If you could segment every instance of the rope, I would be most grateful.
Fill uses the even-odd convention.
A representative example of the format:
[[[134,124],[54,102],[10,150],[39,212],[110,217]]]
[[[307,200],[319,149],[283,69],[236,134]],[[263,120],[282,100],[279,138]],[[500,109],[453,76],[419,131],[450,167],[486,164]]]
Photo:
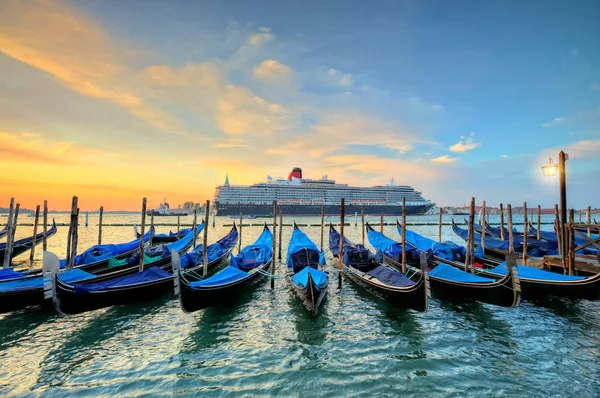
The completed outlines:
[[[272,274],[259,268],[259,269],[256,270],[256,272],[273,279],[282,279],[282,277],[275,275]]]

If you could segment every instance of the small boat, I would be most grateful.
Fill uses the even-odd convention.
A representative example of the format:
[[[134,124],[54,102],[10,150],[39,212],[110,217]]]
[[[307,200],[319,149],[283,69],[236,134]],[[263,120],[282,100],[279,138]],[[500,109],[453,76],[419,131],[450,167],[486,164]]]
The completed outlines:
[[[433,257],[431,262],[433,267],[429,272],[429,278],[433,291],[444,297],[455,299],[469,299],[505,307],[516,307],[520,301],[520,288],[518,275],[512,266],[509,271],[502,279],[489,278],[481,275],[476,275],[460,269],[464,263],[466,249],[451,242],[436,242],[406,229],[406,251],[411,253],[413,258],[412,250],[427,252]],[[368,238],[371,245],[382,252],[386,261],[397,268],[401,267],[402,245],[373,230],[371,226],[367,224]],[[401,226],[397,224],[398,233],[402,234]],[[463,259],[463,264],[459,263],[459,259]]]
[[[353,243],[344,237],[342,257],[342,265],[345,276],[375,295],[388,301],[395,306],[423,312],[427,311],[428,305],[429,288],[428,273],[424,270],[416,275],[416,282],[400,272],[383,263],[383,258],[378,258],[362,245]],[[339,256],[340,242],[340,235],[330,223],[329,240],[330,249],[335,258]]]
[[[193,230],[191,228],[186,228],[178,230],[180,232],[175,232],[171,231],[167,234],[154,234],[152,239],[153,244],[166,243],[174,242],[179,239],[186,234]],[[140,235],[137,224],[134,227],[134,232],[135,236],[139,239]]]
[[[600,273],[592,276],[579,276],[565,275],[552,272],[528,266],[519,265],[517,266],[523,299],[537,299],[544,298],[548,296],[558,296],[574,298],[581,298],[591,300],[600,300]],[[495,266],[485,261],[481,270],[485,276],[491,277],[497,279],[504,278],[508,272],[505,261]],[[486,252],[487,250],[487,240],[486,242]]]
[[[12,247],[12,257],[15,257],[30,250],[33,242],[34,236],[29,237],[14,241]],[[56,223],[53,219],[53,224],[51,228],[47,230],[46,235],[46,240],[55,234],[56,234],[57,230]],[[6,250],[7,242],[3,243],[0,243],[0,258],[4,258]],[[36,245],[42,243],[44,234],[43,232],[35,235],[36,241]]]
[[[307,310],[317,316],[319,307],[327,291],[329,274],[323,271],[325,260],[324,254],[317,247],[294,223],[294,229],[288,246],[287,255],[288,278],[294,291],[302,301]]]
[[[148,301],[158,297],[162,294],[172,291],[173,275],[171,268],[171,257],[174,252],[180,255],[189,249],[189,245],[177,245],[172,243],[166,247],[168,255],[162,256],[159,261],[152,262],[150,267],[140,272],[136,272],[123,275],[112,275],[92,276],[84,280],[73,283],[66,282],[55,271],[51,277],[51,295],[55,308],[59,313],[70,315],[114,305]],[[235,224],[231,231],[223,238],[217,242],[207,247],[208,269],[211,269],[228,257],[237,240],[238,233]],[[197,245],[191,253],[183,254],[191,259],[185,264],[190,273],[198,270],[203,262],[202,254],[203,250],[202,245]],[[54,262],[56,257],[50,254],[50,260]],[[51,270],[56,270],[56,265],[49,265]],[[48,266],[45,261],[43,266]]]
[[[150,216],[154,215],[155,216],[186,216],[190,213],[182,209],[171,209],[167,202],[165,197],[163,203],[159,204],[159,208],[156,210],[149,210],[145,213]]]
[[[8,232],[8,226],[5,226],[4,229],[0,230],[0,238],[4,237]]]
[[[256,215],[242,215],[242,219],[256,219]],[[229,215],[229,218],[232,219],[238,219],[241,217],[234,215]]]
[[[179,298],[180,306],[184,312],[193,312],[206,307],[222,304],[235,299],[251,283],[264,278],[268,275],[267,271],[272,264],[273,258],[272,248],[273,242],[273,235],[265,223],[263,231],[254,244],[247,246],[236,256],[230,255],[230,263],[228,267],[205,279],[198,276],[183,273],[181,268],[185,266],[185,258],[181,258],[177,253],[173,253],[172,260],[172,265],[175,276],[175,295]]]
[[[87,249],[88,255],[83,254],[76,257],[82,260],[88,258],[93,262],[76,265],[74,269],[58,273],[64,282],[73,283],[81,281],[104,274],[121,275],[136,272],[139,262],[139,240],[118,245],[100,245],[101,253],[107,254],[112,249],[124,250],[119,256],[106,258],[102,255],[98,256],[93,255],[93,248]],[[44,304],[44,280],[39,271],[28,275],[11,270],[2,270],[2,274],[11,271],[11,273],[0,280],[0,313],[7,312]],[[145,254],[147,261],[156,261],[162,247],[146,247]],[[171,244],[175,245],[190,246],[193,240],[193,233],[183,237],[180,241]],[[66,260],[59,260],[59,269],[64,266]],[[150,230],[143,238],[149,239]],[[148,257],[153,253],[157,255],[154,257]],[[97,257],[103,257],[99,261]],[[201,225],[198,230],[204,227]]]

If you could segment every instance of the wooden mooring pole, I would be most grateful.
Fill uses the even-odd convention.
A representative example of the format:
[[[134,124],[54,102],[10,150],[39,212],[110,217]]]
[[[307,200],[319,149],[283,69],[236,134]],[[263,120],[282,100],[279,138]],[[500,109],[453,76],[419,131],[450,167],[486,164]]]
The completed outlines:
[[[242,247],[242,238],[243,216],[243,212],[240,211],[240,217],[239,234],[239,238],[238,251],[238,255],[241,251]]]
[[[406,272],[406,199],[404,196],[402,199],[402,265],[401,270],[404,275]]]
[[[588,206],[586,214],[586,224],[591,225],[591,206]],[[587,231],[588,238],[591,238],[591,228],[589,227],[588,226]]]
[[[384,214],[385,213],[381,212],[380,219],[380,231],[383,235],[384,219]]]
[[[439,214],[438,233],[438,241],[441,242],[442,242],[442,223],[443,211],[441,206],[439,209]]]
[[[149,246],[152,246],[153,244],[154,232],[154,211],[151,212],[150,221],[150,231]]]
[[[569,275],[574,275],[575,257],[575,240],[574,217],[574,210],[570,208],[569,213],[569,223],[565,226],[565,230],[568,231],[569,235],[568,261],[568,271]]]
[[[43,251],[46,251],[47,247],[47,217],[48,211],[47,200],[44,200],[43,217],[43,239],[42,244],[43,242]]]
[[[75,214],[77,210],[77,197],[73,195],[70,216],[70,222],[68,231],[67,242],[66,260],[65,265],[66,269],[70,269],[73,238],[73,230],[75,227],[74,222],[75,224]]]
[[[75,258],[77,254],[78,238],[79,213],[79,209],[80,208],[76,207],[76,211],[74,217],[74,225],[72,237],[72,251],[70,259],[69,268],[69,269],[73,269],[75,264]]]
[[[9,268],[11,263],[10,242],[13,234],[13,230],[12,226],[14,213],[14,198],[10,198],[9,213],[7,221],[7,239],[4,256],[3,268]]]
[[[559,211],[558,204],[554,204],[554,210],[555,220],[554,222],[555,232],[557,236],[558,240],[558,248],[559,254],[564,265],[565,263],[566,265],[565,258],[564,247],[562,243],[563,235],[562,230],[563,232],[563,228],[561,226],[561,222],[559,216]]]
[[[194,248],[196,247],[197,237],[197,206],[194,206],[193,215],[193,226],[192,224],[193,232],[193,243],[192,247]]]
[[[507,204],[507,221],[508,225],[509,241],[509,254],[513,254],[513,256],[515,252],[514,249],[514,238],[513,234],[512,215],[512,209],[511,204]]]
[[[103,216],[103,206],[100,206],[99,212],[98,231],[98,245],[101,245],[102,243],[102,234]]]
[[[271,269],[271,289],[274,289],[275,285],[275,274],[276,270],[275,265],[275,257],[277,237],[276,233],[277,231],[277,201],[273,201],[273,221],[272,242],[272,246]]]
[[[338,253],[338,288],[342,288],[342,271],[343,267],[342,266],[343,262],[344,236],[344,229],[345,203],[345,199],[341,197],[340,214],[340,245]],[[363,208],[363,221],[364,219],[364,206]],[[363,227],[363,235],[364,233],[364,225]]]
[[[362,240],[361,240],[363,247],[365,243],[365,210],[363,205],[361,208],[361,224]]]
[[[177,216],[177,236],[179,236],[180,230],[180,217],[181,217],[179,213]],[[208,224],[208,218],[206,221],[205,228],[207,228]]]
[[[320,240],[320,248],[321,252],[323,252],[324,236],[324,206],[322,206],[321,211],[321,221]]]
[[[538,205],[537,208],[537,234],[536,239],[539,240],[541,239],[540,235],[541,221],[541,205]]]
[[[144,243],[145,227],[146,210],[147,204],[147,198],[144,197],[143,200],[142,204],[141,225],[140,242],[139,249],[140,253],[139,268],[139,272],[142,272],[144,269],[144,256],[145,252],[144,249],[145,241]]]
[[[31,270],[33,267],[35,251],[36,244],[37,238],[37,233],[39,221],[40,209],[40,205],[36,205],[36,209],[33,234],[32,242],[30,254],[30,262],[29,269]]]
[[[505,241],[504,226],[504,212],[503,205],[504,204],[500,203],[500,234],[501,240]]]
[[[278,259],[281,260],[282,258],[282,236],[283,224],[282,217],[283,219],[282,209],[279,209],[279,224],[278,247]]]
[[[523,206],[524,225],[523,242],[523,252],[522,261],[523,265],[527,266],[527,252],[528,246],[527,247],[528,232],[527,234],[528,224],[527,203],[525,202],[524,201]]]
[[[209,220],[209,216],[210,200],[207,200],[205,206],[205,215],[203,231],[203,251],[202,249],[203,257],[203,278],[207,277],[208,260],[207,255],[207,239]]]
[[[468,272],[470,268],[470,273],[474,273],[474,266],[473,268],[474,260],[474,232],[475,210],[475,198],[472,196],[470,204],[469,220],[468,233],[468,243],[467,247],[468,253],[467,258],[465,264],[465,272]]]
[[[485,258],[485,245],[486,225],[486,201],[483,201],[482,214],[483,221],[481,225],[482,229],[481,238],[480,246],[481,245],[483,255]]]

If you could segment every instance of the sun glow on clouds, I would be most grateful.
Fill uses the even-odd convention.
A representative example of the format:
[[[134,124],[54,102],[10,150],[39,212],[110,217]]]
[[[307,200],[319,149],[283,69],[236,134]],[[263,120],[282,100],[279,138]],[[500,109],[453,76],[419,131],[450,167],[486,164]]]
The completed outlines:
[[[154,64],[137,69],[129,65],[126,48],[102,26],[88,16],[63,4],[51,1],[37,2],[4,2],[0,20],[0,52],[48,74],[55,81],[83,96],[111,104],[144,123],[144,140],[136,147],[126,147],[118,136],[103,144],[112,147],[110,152],[96,149],[93,142],[103,133],[93,126],[71,135],[54,133],[59,139],[51,140],[45,131],[1,135],[11,144],[0,147],[0,163],[8,168],[22,167],[30,179],[9,183],[20,187],[10,194],[28,193],[31,207],[42,198],[62,197],[67,204],[69,195],[89,196],[90,207],[102,205],[115,209],[138,209],[141,195],[156,201],[167,195],[172,203],[212,196],[215,182],[221,183],[226,172],[236,177],[237,183],[253,183],[269,174],[284,173],[292,166],[300,165],[314,178],[326,173],[341,182],[355,183],[357,178],[366,183],[383,184],[390,177],[403,175],[403,183],[414,184],[420,179],[433,180],[440,177],[440,171],[430,167],[429,157],[420,158],[414,148],[433,144],[430,133],[416,130],[389,116],[362,111],[359,102],[347,107],[339,101],[361,101],[361,89],[354,75],[333,69],[300,71],[277,60],[278,54],[266,51],[265,43],[278,41],[269,27],[258,28],[239,41],[239,50],[229,57],[197,60],[179,65]],[[413,160],[381,157],[374,154],[350,155],[346,153],[351,145],[394,149],[399,158],[411,154]],[[301,84],[315,75],[314,84],[325,83],[334,93],[320,95],[304,91]],[[283,97],[269,81],[292,81]],[[444,110],[441,105],[429,105],[420,99],[415,106],[437,111]],[[148,159],[156,159],[156,172],[149,176],[147,170]],[[246,80],[229,78],[232,72],[244,75]]]
[[[473,136],[474,138],[475,133],[471,133],[471,135],[469,136],[461,136],[461,140],[458,143],[451,146],[449,148],[450,151],[458,153],[466,152],[474,149],[481,145],[480,144],[473,141]]]

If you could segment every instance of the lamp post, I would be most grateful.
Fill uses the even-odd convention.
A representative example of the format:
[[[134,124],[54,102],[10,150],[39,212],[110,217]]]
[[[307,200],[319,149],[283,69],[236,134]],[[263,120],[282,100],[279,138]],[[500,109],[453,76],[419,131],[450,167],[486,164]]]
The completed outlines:
[[[560,205],[561,211],[560,230],[562,234],[562,244],[561,257],[563,262],[565,261],[568,245],[566,237],[567,235],[565,228],[567,221],[566,189],[566,170],[565,163],[569,156],[562,151],[559,154],[559,165],[555,164],[552,159],[549,159],[548,164],[542,167],[542,172],[544,176],[555,176],[558,172],[560,175]]]

